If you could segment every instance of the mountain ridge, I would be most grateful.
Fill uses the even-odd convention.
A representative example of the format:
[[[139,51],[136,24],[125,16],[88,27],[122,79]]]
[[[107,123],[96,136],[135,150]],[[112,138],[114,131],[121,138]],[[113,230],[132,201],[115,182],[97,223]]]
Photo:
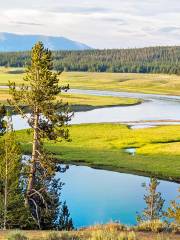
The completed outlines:
[[[36,42],[41,41],[44,43],[45,47],[50,49],[51,50],[55,51],[62,50],[84,50],[93,49],[87,45],[80,42],[74,41],[65,37],[59,36],[60,37],[55,36],[51,36],[35,34],[32,35],[28,34],[17,34],[6,32],[0,32],[0,51],[3,52],[7,52],[26,51],[31,50],[32,47]]]

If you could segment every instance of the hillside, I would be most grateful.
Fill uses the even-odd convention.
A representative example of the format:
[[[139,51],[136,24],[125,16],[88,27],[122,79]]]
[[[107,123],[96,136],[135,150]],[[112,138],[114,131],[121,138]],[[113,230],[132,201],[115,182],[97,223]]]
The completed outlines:
[[[82,50],[91,48],[84,44],[77,42],[71,40],[63,37],[55,37],[40,35],[20,35],[9,33],[0,33],[0,51],[4,52],[21,51],[31,50],[32,46],[38,41],[42,41],[44,43],[45,47],[49,48],[51,50]]]
[[[54,68],[57,70],[73,71],[106,72],[135,73],[158,73],[179,74],[180,72],[179,63],[180,65],[180,47],[176,46],[172,47],[154,47],[134,49],[123,49],[101,50],[95,50],[73,51],[53,51]],[[16,53],[0,53],[0,66],[24,67],[25,65],[30,63],[30,54],[27,52]]]

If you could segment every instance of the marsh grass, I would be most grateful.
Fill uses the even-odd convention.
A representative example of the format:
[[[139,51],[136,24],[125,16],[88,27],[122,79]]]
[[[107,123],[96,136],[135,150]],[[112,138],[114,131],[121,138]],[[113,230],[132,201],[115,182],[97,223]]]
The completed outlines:
[[[152,232],[158,233],[161,232],[166,231],[169,227],[167,223],[162,221],[163,220],[157,219],[156,220],[146,221],[140,222],[136,228],[137,231]]]
[[[174,95],[180,95],[180,76],[175,75],[159,74],[148,74],[126,73],[101,73],[79,72],[63,72],[60,77],[63,84],[70,84],[70,88],[87,89],[109,90],[116,91],[144,92],[145,93],[167,94]],[[2,67],[0,69],[0,85],[7,85],[9,80],[11,81],[15,81],[17,85],[22,84],[23,82],[24,73],[20,73],[25,69],[6,68]]]
[[[148,129],[138,129],[134,130],[130,129],[125,125],[115,124],[84,124],[80,125],[74,125],[69,127],[72,142],[46,142],[46,148],[50,150],[60,159],[67,163],[72,163],[82,165],[87,165],[99,168],[113,170],[123,172],[127,172],[136,173],[142,175],[151,175],[170,180],[178,180],[180,175],[180,126],[161,126]],[[17,131],[17,139],[22,143],[23,151],[28,154],[31,150],[31,136],[25,131]],[[137,151],[134,156],[127,154],[124,149],[130,147],[135,147]]]
[[[133,232],[119,232],[115,230],[111,229],[113,230],[100,230],[93,232],[92,231],[91,237],[87,240],[137,240],[136,234]]]
[[[67,102],[71,105],[88,106],[97,107],[101,107],[120,106],[126,106],[140,104],[142,101],[140,99],[130,98],[112,97],[106,96],[97,96],[81,94],[75,94],[61,93],[57,98],[58,100],[62,100],[63,102]],[[11,97],[8,89],[0,89],[0,102],[7,103],[7,99],[11,99]]]
[[[9,235],[7,237],[8,240],[28,240],[27,236],[23,233],[20,231],[16,231],[9,233]]]
[[[12,238],[12,240],[27,240],[25,239],[32,240],[176,240],[180,239],[180,235],[165,232],[161,233],[154,233],[150,231],[140,232],[135,227],[131,227],[116,223],[108,223],[110,224],[100,225],[95,225],[90,227],[84,228],[74,231],[67,232],[51,231],[21,231],[15,232],[15,234],[19,234],[19,236],[23,238]],[[5,231],[0,232],[0,239],[3,240],[7,240],[10,233],[11,233],[11,237],[16,235],[12,235],[13,232]]]

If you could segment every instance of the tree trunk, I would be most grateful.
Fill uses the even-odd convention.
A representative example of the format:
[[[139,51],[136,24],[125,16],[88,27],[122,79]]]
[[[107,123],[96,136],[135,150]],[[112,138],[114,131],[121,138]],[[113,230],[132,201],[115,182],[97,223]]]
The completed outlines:
[[[32,155],[30,171],[28,179],[27,191],[26,202],[26,206],[28,206],[29,201],[29,197],[32,192],[32,191],[34,187],[35,178],[36,168],[36,163],[38,159],[39,155],[38,151],[39,149],[39,118],[39,114],[36,108],[34,119],[34,127],[33,125],[34,133],[32,151]]]
[[[6,150],[5,155],[6,153],[5,160],[5,181],[4,196],[4,216],[3,229],[6,230],[7,228],[7,201],[8,195],[7,197],[8,193],[8,167],[7,152],[7,148],[6,146]]]
[[[151,221],[154,220],[154,200],[155,190],[154,188],[152,194],[151,198],[150,211],[150,219]]]

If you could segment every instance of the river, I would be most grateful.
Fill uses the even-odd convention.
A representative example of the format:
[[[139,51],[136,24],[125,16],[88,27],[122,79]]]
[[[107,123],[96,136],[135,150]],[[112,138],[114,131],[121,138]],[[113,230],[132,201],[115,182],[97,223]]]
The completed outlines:
[[[145,94],[140,93],[120,92],[107,91],[89,90],[83,90],[73,89],[69,92],[83,94],[95,95],[100,96],[125,97],[132,98],[138,98],[143,100],[142,104],[130,106],[124,106],[110,107],[100,108],[89,111],[80,112],[76,112],[70,124],[92,123],[111,122],[118,122],[127,124],[134,128],[148,127],[152,127],[158,125],[176,124],[180,124],[180,96],[169,96],[165,95]],[[27,121],[22,119],[17,115],[13,117],[14,123],[14,127],[16,130],[23,129],[28,127]]]
[[[95,169],[83,166],[76,166],[72,165],[65,173],[57,174],[65,184],[62,191],[62,200],[66,200],[73,220],[76,227],[88,226],[98,223],[106,223],[112,220],[131,225],[136,223],[136,213],[142,211],[145,206],[143,198],[144,190],[140,185],[144,182],[149,183],[149,178],[135,175]],[[169,96],[149,94],[117,92],[107,91],[83,90],[71,90],[72,93],[86,94],[93,95],[103,96],[139,98],[143,99],[143,103],[138,105],[123,107],[114,107],[102,108],[84,112],[77,112],[71,122],[71,124],[90,123],[113,122],[117,122],[129,124],[132,128],[151,127],[164,124],[180,124],[180,96]],[[166,181],[160,181],[161,183],[158,189],[162,193],[162,197],[166,200],[165,207],[167,207],[170,200],[175,199],[178,193],[178,184]],[[23,129],[28,128],[27,121],[16,115],[12,117],[15,129]]]

